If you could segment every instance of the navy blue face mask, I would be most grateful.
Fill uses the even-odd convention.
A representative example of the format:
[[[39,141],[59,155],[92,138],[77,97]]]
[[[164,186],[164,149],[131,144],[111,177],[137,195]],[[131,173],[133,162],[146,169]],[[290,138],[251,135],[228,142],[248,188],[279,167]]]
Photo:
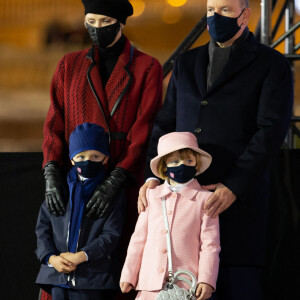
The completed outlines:
[[[234,18],[224,16],[219,14],[215,12],[213,16],[207,17],[207,21],[208,29],[210,35],[213,40],[220,43],[223,43],[229,40],[234,37],[236,33],[240,30],[240,27],[237,22],[238,18],[241,16],[244,11],[244,8],[241,13],[238,17]]]
[[[105,170],[102,161],[100,162],[98,162],[87,160],[86,161],[74,162],[77,173],[81,175],[86,178],[91,178],[97,176],[100,172],[104,172]]]
[[[172,180],[178,183],[184,183],[189,181],[194,178],[197,172],[196,167],[197,166],[188,166],[184,164],[181,164],[181,165],[174,167],[167,167],[166,176],[167,176]]]

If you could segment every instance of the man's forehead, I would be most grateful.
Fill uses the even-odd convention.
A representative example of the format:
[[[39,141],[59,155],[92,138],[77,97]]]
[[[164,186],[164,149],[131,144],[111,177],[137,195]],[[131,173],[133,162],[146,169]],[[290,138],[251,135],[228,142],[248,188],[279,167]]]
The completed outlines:
[[[237,5],[241,4],[240,3],[240,0],[207,0],[207,7],[216,7],[214,6],[221,7],[231,7]]]

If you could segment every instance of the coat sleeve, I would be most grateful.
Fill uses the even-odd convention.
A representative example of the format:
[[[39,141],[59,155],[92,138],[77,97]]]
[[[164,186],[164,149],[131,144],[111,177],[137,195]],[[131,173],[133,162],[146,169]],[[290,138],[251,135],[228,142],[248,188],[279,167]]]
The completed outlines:
[[[199,254],[198,279],[198,283],[205,283],[211,285],[216,290],[216,283],[218,274],[219,266],[220,239],[219,228],[219,221],[218,217],[214,219],[206,215],[204,209],[201,210],[202,218],[200,236],[201,247]]]
[[[36,254],[41,263],[43,263],[45,258],[50,254],[54,253],[58,254],[54,241],[50,215],[45,203],[44,201],[40,209],[36,226],[36,231],[35,229],[37,240],[37,245]]]
[[[123,267],[121,275],[120,282],[127,282],[131,284],[136,287],[138,281],[138,277],[141,266],[142,258],[145,245],[147,239],[148,229],[148,220],[150,205],[149,200],[148,202],[148,206],[145,211],[140,214],[137,221],[136,225],[135,230],[132,236],[128,247],[126,259]],[[147,201],[149,198],[149,190],[147,190]]]
[[[176,130],[176,116],[177,96],[177,92],[176,90],[177,86],[178,64],[178,60],[176,60],[168,87],[166,96],[162,106],[155,119],[151,136],[147,153],[147,159],[145,173],[145,177],[146,179],[150,177],[155,177],[151,171],[150,166],[150,160],[157,155],[157,146],[159,138],[163,135],[171,132]]]
[[[43,166],[50,161],[55,161],[62,165],[62,155],[64,147],[64,133],[65,129],[64,120],[64,79],[65,57],[60,60],[53,76],[50,89],[50,106],[46,118],[43,131],[44,139],[42,148],[44,157]]]
[[[135,121],[128,132],[127,137],[129,144],[128,148],[124,152],[122,157],[117,165],[118,166],[130,171],[134,171],[134,169],[139,163],[140,158],[144,157],[145,147],[149,139],[153,126],[154,118],[161,106],[162,100],[162,68],[159,62],[153,58],[153,63],[149,70],[142,90],[141,101],[137,112],[137,116]]]
[[[86,253],[90,262],[96,261],[106,256],[109,256],[115,250],[119,243],[123,230],[125,219],[125,207],[126,203],[125,198],[125,194],[124,189],[119,195],[115,202],[115,205],[104,224],[103,229],[100,235],[90,243],[80,249]]]
[[[263,177],[275,158],[283,142],[289,125],[293,103],[293,80],[290,66],[287,60],[280,54],[275,54],[271,60],[268,74],[263,83],[259,101],[257,116],[257,130],[243,152],[238,158],[227,176],[223,179],[223,183],[238,197],[246,193],[248,189],[254,186],[256,181]]]

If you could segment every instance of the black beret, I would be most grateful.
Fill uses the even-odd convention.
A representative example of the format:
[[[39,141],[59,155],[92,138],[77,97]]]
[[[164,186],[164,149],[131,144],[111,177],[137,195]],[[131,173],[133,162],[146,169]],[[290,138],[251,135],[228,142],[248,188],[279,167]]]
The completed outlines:
[[[131,4],[128,0],[82,0],[85,10],[85,15],[89,13],[98,14],[108,16],[116,19],[125,25],[127,17],[132,15],[133,13],[133,8]]]

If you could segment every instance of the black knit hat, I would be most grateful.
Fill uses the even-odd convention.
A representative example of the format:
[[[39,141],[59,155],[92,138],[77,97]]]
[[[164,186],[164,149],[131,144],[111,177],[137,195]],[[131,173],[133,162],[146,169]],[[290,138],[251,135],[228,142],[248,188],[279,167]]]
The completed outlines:
[[[89,13],[105,15],[116,19],[125,25],[127,17],[132,15],[133,13],[133,8],[131,4],[128,0],[82,0],[82,2],[85,8],[85,15]]]

